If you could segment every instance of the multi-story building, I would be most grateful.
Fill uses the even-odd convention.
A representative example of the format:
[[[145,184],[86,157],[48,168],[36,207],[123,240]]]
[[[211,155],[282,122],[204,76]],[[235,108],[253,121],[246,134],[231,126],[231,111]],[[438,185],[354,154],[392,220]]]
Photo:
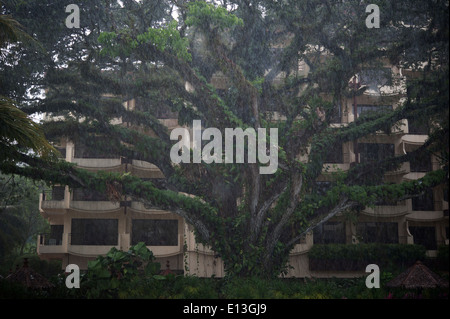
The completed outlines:
[[[448,195],[443,185],[439,185],[421,196],[399,201],[379,203],[373,208],[366,208],[359,213],[356,221],[339,214],[325,223],[317,227],[299,244],[292,250],[289,264],[293,267],[288,275],[295,276],[308,276],[323,277],[360,275],[361,273],[322,271],[311,271],[307,254],[314,244],[323,244],[336,243],[340,244],[371,243],[406,244],[419,244],[424,246],[428,257],[436,257],[438,247],[449,243]],[[386,158],[406,154],[420,147],[427,140],[430,128],[426,125],[405,119],[399,122],[388,134],[381,131],[361,139],[335,146],[335,152],[331,152],[324,167],[323,174],[317,181],[319,189],[325,190],[332,183],[331,172],[338,170],[347,170],[355,163],[367,163],[380,161]],[[380,71],[367,70],[356,75],[352,81],[356,90],[365,87],[364,93],[350,98],[343,98],[341,104],[337,106],[337,116],[332,126],[344,126],[368,112],[381,112],[385,109],[395,109],[405,96],[405,83],[410,76],[418,76],[415,72],[386,64],[386,68]],[[384,173],[383,180],[388,183],[399,183],[403,181],[416,180],[423,177],[427,172],[441,168],[438,159],[433,155],[404,162],[398,169]]]
[[[214,275],[220,277],[224,275],[223,264],[211,250],[195,242],[193,228],[181,217],[168,211],[150,209],[141,203],[131,200],[114,203],[103,195],[79,189],[70,189],[66,186],[58,186],[40,195],[40,212],[51,223],[51,233],[38,237],[38,253],[42,258],[63,260],[63,268],[68,264],[76,264],[85,269],[88,261],[108,251],[113,247],[124,250],[141,241],[145,242],[164,267],[168,261],[172,270],[205,277]],[[340,243],[345,244],[354,244],[359,242],[378,243],[422,244],[426,247],[428,257],[436,256],[438,245],[448,245],[449,232],[448,209],[448,198],[441,185],[423,196],[396,202],[384,203],[364,210],[359,214],[357,222],[348,220],[339,215],[314,229],[291,251],[289,276],[299,277],[340,275],[335,273],[312,271],[309,266],[308,252],[314,244]],[[411,121],[404,120],[389,134],[379,132],[363,139],[336,146],[324,166],[324,172],[317,182],[318,187],[325,190],[331,183],[330,172],[338,169],[347,170],[356,162],[378,161],[387,156],[401,155],[414,150],[425,142],[429,133],[427,127],[419,127]],[[355,87],[367,86],[365,92],[357,97],[343,98],[337,109],[334,126],[345,126],[366,112],[396,108],[403,95],[403,84],[409,70],[388,66],[384,71],[392,74],[393,83],[385,82],[382,73],[369,70],[354,76]],[[129,172],[144,179],[158,179],[164,177],[158,168],[151,163],[123,158],[112,155],[92,154],[82,146],[68,141],[61,141],[60,147],[65,160],[91,171]],[[437,158],[430,156],[417,161],[403,163],[401,167],[384,175],[384,180],[393,183],[421,178],[426,172],[439,168]],[[218,74],[211,82],[218,90],[227,88],[227,80]],[[177,127],[177,120],[172,115],[160,119],[170,129]],[[299,72],[308,73],[308,66],[302,62],[299,66]],[[135,101],[126,102],[126,107],[133,108]],[[121,125],[120,118],[116,124]],[[345,276],[353,275],[347,272]]]
[[[114,203],[103,194],[81,189],[72,189],[62,185],[43,192],[40,196],[39,208],[42,216],[50,222],[50,233],[39,235],[37,250],[41,259],[62,259],[63,270],[69,264],[76,264],[82,269],[86,269],[88,261],[105,254],[113,247],[125,251],[139,242],[145,242],[156,257],[156,261],[161,263],[163,269],[168,265],[172,271],[194,273],[200,276],[223,276],[223,265],[214,258],[211,251],[196,243],[193,228],[177,215],[168,211],[147,208],[144,204],[126,198],[119,202]],[[84,146],[68,140],[60,140],[58,147],[60,152],[67,162],[74,163],[79,167],[94,172],[99,171],[125,173],[130,173],[143,179],[164,179],[162,172],[154,165],[145,161],[131,160],[111,154],[90,151]],[[160,119],[170,130],[177,126],[177,121],[166,114]],[[135,100],[124,102],[124,107],[134,108]],[[117,118],[113,124],[120,125],[127,125]],[[44,120],[53,120],[51,117]]]

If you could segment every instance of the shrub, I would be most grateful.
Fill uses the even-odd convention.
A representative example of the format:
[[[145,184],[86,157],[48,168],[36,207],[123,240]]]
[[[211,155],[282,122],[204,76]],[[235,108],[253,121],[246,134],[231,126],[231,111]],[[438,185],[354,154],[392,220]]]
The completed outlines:
[[[420,245],[384,244],[357,244],[353,245],[339,244],[328,244],[326,245],[314,245],[309,252],[310,266],[310,270],[323,271],[327,270],[342,271],[364,271],[366,266],[373,263],[381,267],[385,270],[396,271],[402,270],[413,264],[416,260],[425,259],[425,248]]]
[[[438,252],[437,257],[438,265],[439,269],[444,270],[448,270],[449,268],[449,246],[447,245],[442,245],[438,247]]]
[[[142,242],[130,248],[127,252],[118,250],[114,247],[104,256],[99,256],[95,260],[88,262],[88,269],[80,284],[86,293],[86,297],[91,298],[128,298],[139,297],[148,294],[147,287],[151,286],[151,282],[167,279],[159,275],[160,269],[160,264],[155,262],[153,253]]]
[[[19,283],[15,282],[11,282],[7,280],[3,279],[0,279],[0,299],[13,299],[30,298],[34,298],[38,297],[38,292],[28,289],[23,285]]]

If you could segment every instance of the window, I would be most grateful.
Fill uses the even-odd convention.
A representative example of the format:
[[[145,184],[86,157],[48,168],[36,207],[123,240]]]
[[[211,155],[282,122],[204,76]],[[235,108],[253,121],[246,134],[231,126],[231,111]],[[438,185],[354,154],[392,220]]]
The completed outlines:
[[[408,118],[408,130],[409,134],[426,135],[428,135],[429,130],[429,126],[428,123],[423,121],[423,119],[410,118],[409,120]]]
[[[357,235],[360,241],[366,243],[399,243],[398,234],[398,224],[394,222],[362,222],[357,224]]]
[[[178,220],[168,220],[146,219],[134,219],[132,225],[132,245],[142,242],[149,246],[178,246]]]
[[[71,232],[71,245],[118,245],[118,219],[72,219]]]
[[[46,240],[45,244],[48,245],[62,245],[62,239],[63,235],[64,225],[51,225],[50,228],[50,232],[49,236],[45,238]]]
[[[64,147],[55,147],[58,152],[59,150],[60,155],[58,157],[62,158],[63,159],[67,158],[66,157],[66,148]]]
[[[328,163],[343,163],[343,153],[342,144],[338,143],[334,143],[329,150],[326,155],[325,161],[323,162]]]
[[[395,153],[395,148],[394,144],[386,144],[364,143],[359,143],[358,146],[358,151],[360,155],[360,163],[378,162],[391,157],[394,157]]]
[[[118,158],[117,154],[112,151],[106,151],[101,149],[101,146],[108,145],[112,144],[111,138],[106,137],[102,136],[92,136],[91,138],[85,141],[85,143],[81,142],[77,142],[75,146],[74,157],[77,158]]]
[[[397,206],[398,204],[399,203],[395,200],[381,200],[376,203],[377,206]]]
[[[55,186],[52,188],[51,199],[51,200],[58,201],[64,200],[65,188],[64,186]]]
[[[313,238],[314,244],[323,244],[336,243],[345,244],[346,240],[345,228],[345,224],[342,222],[326,222],[314,228],[313,234]]]
[[[392,70],[389,68],[366,68],[359,73],[360,83],[362,85],[367,85],[370,87],[378,88],[380,86],[388,86],[392,85]]]
[[[431,171],[431,159],[429,155],[423,153],[419,154],[410,159],[410,171],[413,172],[427,172]]]
[[[358,117],[361,116],[363,116],[367,114],[376,113],[380,112],[380,113],[393,110],[392,109],[392,106],[388,105],[357,105],[357,111]]]
[[[305,61],[303,60],[299,60],[298,63],[298,70],[301,74],[302,73],[306,71],[306,65],[307,65]]]
[[[155,100],[137,97],[135,98],[136,108],[139,111],[146,112],[150,112],[155,118],[162,119],[171,119],[178,118],[178,113],[172,111],[169,105],[162,103],[158,103],[152,102]]]
[[[419,226],[411,226],[410,225],[409,230],[414,239],[414,244],[417,244],[422,245],[428,250],[436,250],[437,248],[436,235],[436,230],[434,226],[427,227]]]
[[[421,195],[417,197],[413,197],[412,200],[412,210],[415,211],[433,211],[434,209],[434,200],[433,191],[432,189],[428,189]]]
[[[321,196],[325,196],[328,191],[333,187],[333,183],[329,181],[316,181],[315,184],[315,191],[317,195]]]
[[[341,105],[339,102],[338,104],[334,106],[333,110],[330,112],[332,112],[330,118],[330,123],[341,123],[342,121],[342,110]]]
[[[74,189],[73,190],[73,200],[76,201],[109,201],[109,200],[106,194],[103,194],[99,192],[94,191],[81,188],[76,188]]]

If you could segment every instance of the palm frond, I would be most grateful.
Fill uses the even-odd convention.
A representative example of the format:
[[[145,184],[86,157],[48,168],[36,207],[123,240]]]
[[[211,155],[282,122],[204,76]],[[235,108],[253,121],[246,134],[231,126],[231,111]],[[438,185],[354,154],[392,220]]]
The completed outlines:
[[[0,15],[0,47],[3,47],[7,43],[11,43],[21,41],[25,42],[28,41],[34,41],[34,39],[24,31],[22,26],[19,22],[14,19],[9,15]]]
[[[30,119],[25,113],[15,106],[14,101],[4,96],[0,96],[0,147],[4,146],[9,148],[14,145],[31,149],[43,157],[55,156],[58,152],[47,140],[39,124]]]
[[[22,25],[10,15],[5,15],[0,14],[0,49],[12,43],[25,43],[34,47],[41,52],[45,52],[45,50],[41,43],[37,41],[25,31]],[[1,1],[0,6],[1,8]]]

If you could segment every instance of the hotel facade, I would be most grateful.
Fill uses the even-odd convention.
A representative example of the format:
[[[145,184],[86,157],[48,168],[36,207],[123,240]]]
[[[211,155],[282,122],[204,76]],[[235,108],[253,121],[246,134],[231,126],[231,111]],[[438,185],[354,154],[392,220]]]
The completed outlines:
[[[210,249],[195,241],[194,230],[183,218],[169,211],[152,209],[139,202],[126,198],[116,203],[110,202],[105,195],[61,185],[45,191],[41,194],[39,207],[41,215],[50,222],[50,233],[39,235],[37,249],[41,259],[61,259],[63,269],[69,264],[76,264],[82,269],[86,269],[88,261],[105,254],[113,247],[125,251],[139,242],[145,242],[162,266],[169,265],[170,269],[177,272],[202,277],[225,276],[223,262]],[[373,208],[367,208],[360,212],[356,222],[339,215],[319,226],[309,233],[295,246],[290,255],[288,277],[306,277],[357,276],[366,270],[355,272],[315,271],[310,268],[308,252],[314,245],[335,243],[352,245],[360,242],[369,243],[418,244],[425,246],[427,257],[436,257],[438,246],[449,244],[448,196],[442,185],[421,196],[396,202],[383,203]],[[378,132],[362,139],[336,146],[327,159],[322,176],[316,181],[319,188],[325,190],[331,183],[331,172],[338,170],[348,170],[354,163],[375,162],[387,157],[402,155],[417,149],[427,140],[429,128],[403,119],[389,134]],[[347,125],[366,112],[395,109],[404,96],[404,84],[407,79],[416,75],[412,71],[389,65],[382,71],[390,74],[391,81],[384,81],[385,76],[376,71],[361,72],[353,78],[355,88],[365,88],[364,93],[354,97],[343,98],[337,107],[332,126],[338,127]],[[93,153],[82,145],[78,145],[69,140],[61,140],[58,146],[65,160],[89,171],[100,171],[129,173],[144,179],[164,179],[162,172],[152,163],[124,158],[118,156]],[[439,168],[439,160],[432,155],[404,163],[396,170],[384,174],[384,181],[392,183],[418,179],[428,172]],[[170,130],[179,126],[175,114],[166,114],[159,119]],[[219,92],[227,88],[226,78],[217,73],[210,82]],[[300,62],[298,72],[307,76],[309,69],[305,63]],[[133,110],[140,101],[132,100],[124,103],[124,107]],[[117,119],[117,125],[125,125],[121,119]],[[280,114],[277,120],[284,120]],[[190,89],[188,82],[185,89]]]

